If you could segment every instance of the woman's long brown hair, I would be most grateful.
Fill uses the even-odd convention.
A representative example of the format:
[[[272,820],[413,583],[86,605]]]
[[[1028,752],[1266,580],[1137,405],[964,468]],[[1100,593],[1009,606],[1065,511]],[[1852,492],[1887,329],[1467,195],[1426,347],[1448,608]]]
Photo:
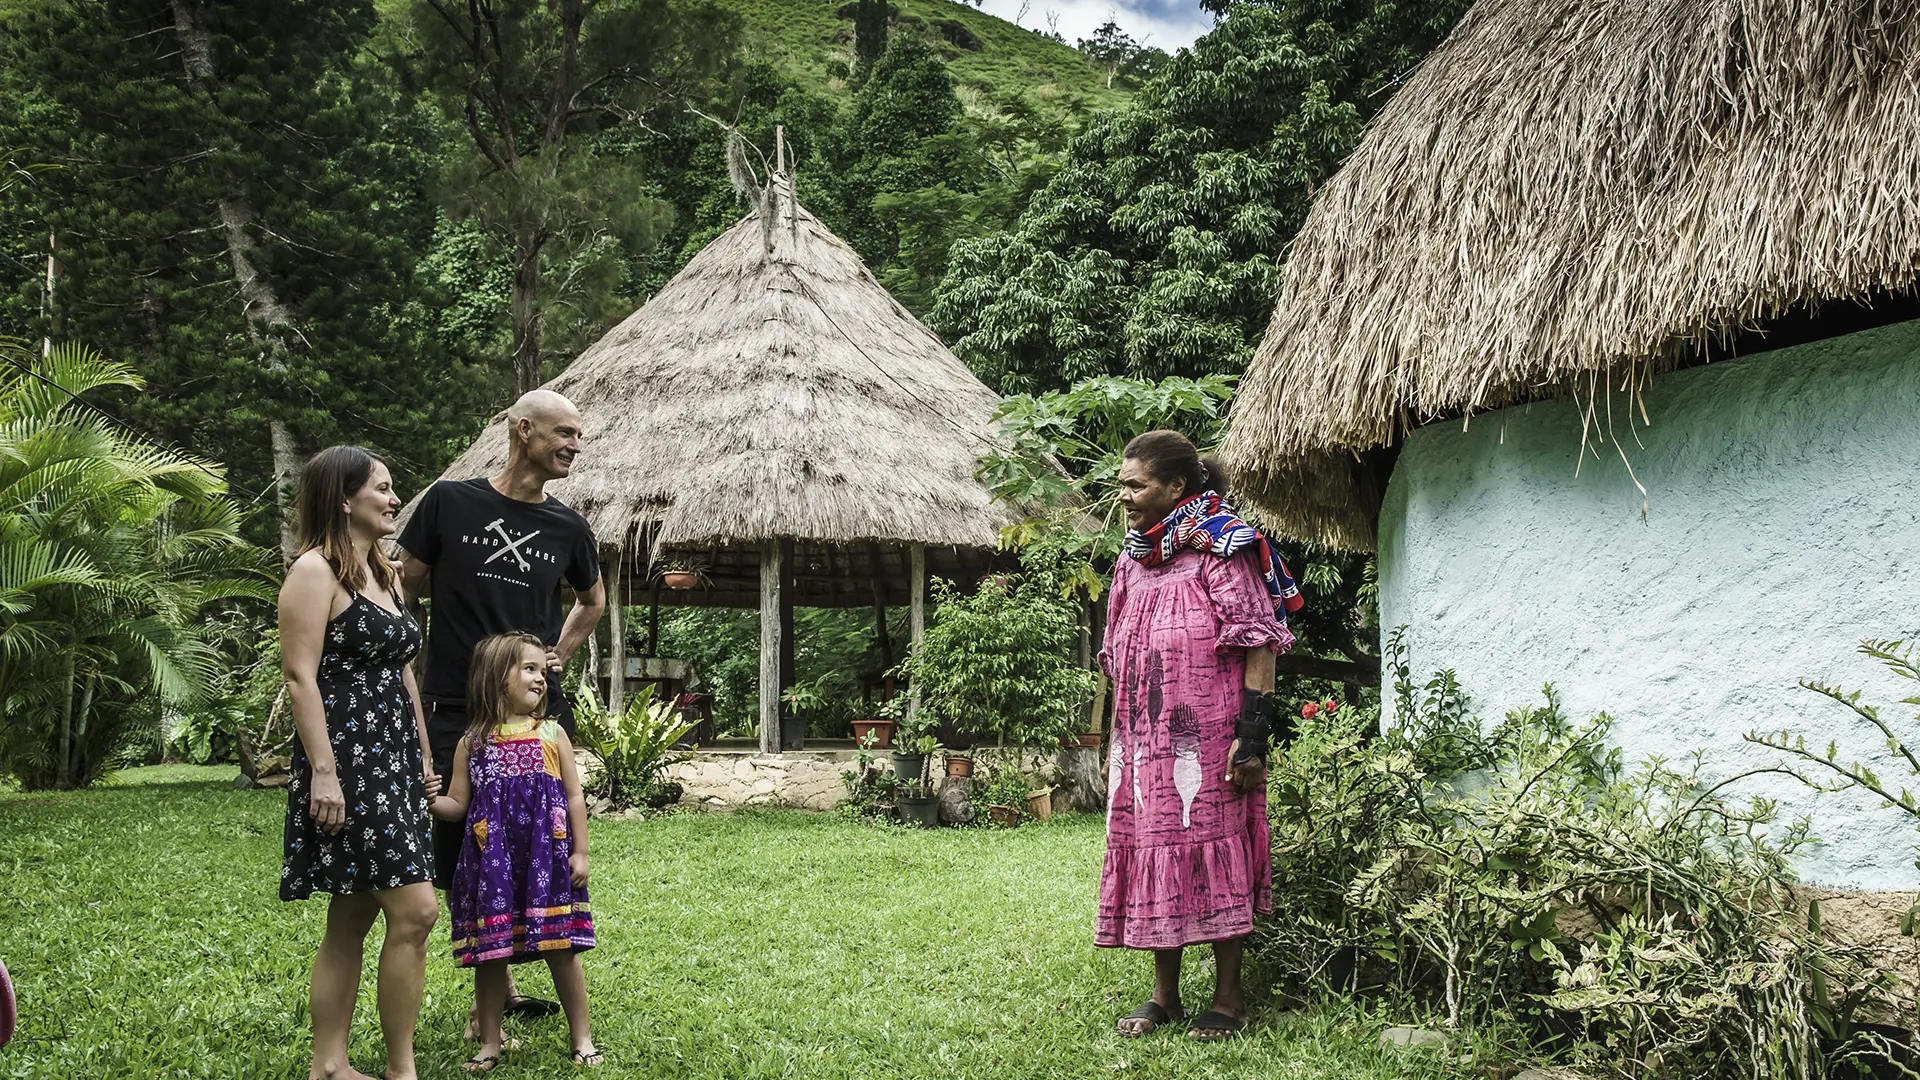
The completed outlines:
[[[337,445],[314,454],[302,471],[296,498],[300,551],[319,550],[339,581],[356,594],[365,587],[370,575],[389,595],[399,599],[398,575],[376,542],[370,549],[364,561],[356,559],[347,515],[340,508],[367,484],[374,464],[386,464],[370,452],[355,446]]]
[[[488,737],[514,713],[508,699],[507,680],[520,663],[523,648],[532,647],[545,656],[546,646],[538,637],[528,633],[516,632],[490,636],[477,643],[471,655],[467,685],[468,735],[470,747],[477,748],[484,745]],[[542,719],[547,712],[544,696],[535,716]]]

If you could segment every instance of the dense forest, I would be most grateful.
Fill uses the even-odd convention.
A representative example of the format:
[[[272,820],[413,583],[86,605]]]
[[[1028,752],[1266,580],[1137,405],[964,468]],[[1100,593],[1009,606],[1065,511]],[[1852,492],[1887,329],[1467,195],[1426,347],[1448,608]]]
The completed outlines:
[[[438,0],[12,0],[0,5],[0,143],[9,179],[0,212],[0,339],[85,345],[129,373],[91,388],[88,399],[139,436],[222,463],[243,535],[272,546],[288,479],[308,452],[338,441],[365,443],[392,462],[400,490],[417,492],[513,394],[548,379],[743,213],[726,160],[730,128],[770,159],[781,127],[801,200],[860,251],[881,281],[1002,394],[1059,395],[1088,379],[1166,380],[1237,375],[1265,323],[1289,237],[1368,119],[1467,6],[1463,0],[1201,0],[1217,27],[1177,56],[1141,47],[1115,22],[1076,44],[945,0],[533,0],[467,5]],[[1291,553],[1336,599],[1314,645],[1333,656],[1366,651],[1371,631],[1352,617],[1363,564],[1320,553]],[[718,672],[745,631],[686,617],[663,635]],[[843,646],[817,662],[829,672],[868,646],[823,624]]]

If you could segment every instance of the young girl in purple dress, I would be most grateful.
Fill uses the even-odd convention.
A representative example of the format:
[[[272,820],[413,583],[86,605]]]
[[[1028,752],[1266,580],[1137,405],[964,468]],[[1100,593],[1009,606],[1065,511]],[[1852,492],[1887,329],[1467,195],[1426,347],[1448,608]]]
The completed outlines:
[[[502,634],[481,640],[472,653],[468,690],[470,726],[455,753],[450,791],[434,800],[432,813],[443,820],[465,821],[466,828],[449,896],[455,957],[459,965],[475,967],[480,1048],[463,1066],[470,1072],[489,1072],[500,1063],[503,1046],[501,1025],[509,964],[545,958],[568,1021],[574,1065],[597,1066],[604,1060],[591,1039],[586,987],[579,953],[596,944],[587,893],[588,854],[586,810],[571,743],[558,724],[545,719],[547,649],[531,634]]]

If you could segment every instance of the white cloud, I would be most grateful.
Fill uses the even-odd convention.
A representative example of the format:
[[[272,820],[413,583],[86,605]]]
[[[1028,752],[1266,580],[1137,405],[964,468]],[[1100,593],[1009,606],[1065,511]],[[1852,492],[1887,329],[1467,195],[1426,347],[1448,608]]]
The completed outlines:
[[[1172,53],[1213,28],[1213,16],[1200,8],[1197,0],[1031,0],[1024,15],[1020,11],[1026,0],[985,0],[982,9],[999,17],[1041,31],[1049,30],[1049,14],[1057,14],[1058,32],[1071,44],[1090,35],[1111,16],[1134,39]]]

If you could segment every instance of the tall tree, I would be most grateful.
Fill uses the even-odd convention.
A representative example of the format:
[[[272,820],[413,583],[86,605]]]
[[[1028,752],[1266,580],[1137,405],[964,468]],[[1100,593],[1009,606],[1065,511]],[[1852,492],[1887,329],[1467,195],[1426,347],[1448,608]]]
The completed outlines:
[[[1150,379],[1241,371],[1270,313],[1283,250],[1303,219],[1317,185],[1335,170],[1402,75],[1443,37],[1469,0],[1404,0],[1394,4],[1280,0],[1272,5],[1243,5],[1147,83],[1132,102],[1089,125],[1071,144],[1064,163],[1012,229],[956,244],[930,319],[965,360],[1004,393],[1063,389],[1084,378],[1111,373]]]
[[[0,123],[35,161],[59,164],[21,189],[30,216],[59,239],[59,291],[48,298],[37,267],[0,261],[0,315],[13,325],[85,339],[139,369],[145,392],[119,391],[109,404],[164,439],[230,463],[238,487],[272,506],[306,452],[335,441],[371,442],[389,456],[404,484],[432,475],[438,444],[462,424],[471,381],[450,377],[457,366],[427,331],[430,302],[414,280],[412,250],[423,248],[434,224],[418,144],[426,142],[415,113],[356,63],[375,21],[366,1],[261,0],[241,5],[182,0],[100,0],[0,8]],[[274,531],[271,518],[254,525],[263,539]]]
[[[889,0],[857,0],[854,19],[856,60],[864,71],[879,59],[885,51],[888,44]]]
[[[621,126],[646,124],[649,117],[688,98],[730,61],[739,22],[704,0],[421,0],[414,9],[420,53],[408,59],[439,94],[449,115],[463,118],[473,151],[448,171],[449,208],[472,217],[507,256],[511,269],[512,366],[516,394],[532,389],[543,381],[542,324],[556,298],[544,275],[608,243],[648,247],[666,223],[667,205],[645,194],[634,160],[601,152],[598,140]]]
[[[1141,50],[1139,43],[1126,33],[1114,19],[1110,18],[1099,26],[1091,37],[1080,39],[1075,46],[1078,50],[1106,69],[1106,86],[1111,89],[1117,73],[1129,64]]]

